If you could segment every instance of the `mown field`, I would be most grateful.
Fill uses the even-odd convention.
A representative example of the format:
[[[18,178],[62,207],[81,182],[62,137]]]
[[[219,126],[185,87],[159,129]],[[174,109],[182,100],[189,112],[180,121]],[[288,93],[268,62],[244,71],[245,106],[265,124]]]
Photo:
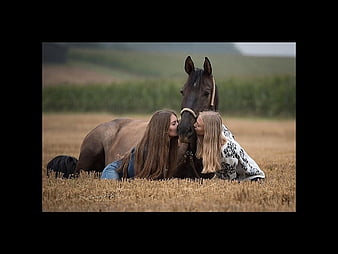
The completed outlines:
[[[224,123],[231,129],[237,140],[256,161],[266,174],[266,179],[262,182],[230,182],[216,179],[206,180],[174,179],[159,181],[151,181],[140,179],[119,182],[99,179],[97,175],[83,174],[77,179],[63,179],[46,176],[46,163],[56,155],[63,154],[74,156],[78,158],[80,146],[83,139],[88,132],[100,123],[110,120],[119,116],[106,113],[42,113],[42,120],[42,212],[48,212],[296,212],[296,147],[295,134],[296,124],[294,119],[278,120],[259,118],[245,118],[223,117]],[[134,118],[149,119],[150,115],[130,115]]]

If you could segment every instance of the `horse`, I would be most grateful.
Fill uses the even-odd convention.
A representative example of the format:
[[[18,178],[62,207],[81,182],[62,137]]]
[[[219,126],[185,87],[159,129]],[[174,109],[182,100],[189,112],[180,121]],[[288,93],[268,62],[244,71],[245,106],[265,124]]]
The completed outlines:
[[[202,162],[195,157],[196,147],[196,135],[193,126],[200,111],[209,110],[217,110],[218,102],[218,95],[217,88],[212,73],[212,68],[209,59],[205,57],[203,69],[195,68],[192,60],[189,55],[185,61],[185,72],[189,75],[181,91],[182,97],[181,109],[180,113],[181,117],[178,127],[179,142],[178,159],[178,163],[175,172],[168,172],[168,177],[185,178],[198,178],[202,177],[207,178],[211,177],[210,174],[201,174],[202,168]],[[81,144],[79,158],[74,171],[74,175],[78,175],[82,171],[91,171],[102,172],[106,165],[116,160],[121,159],[124,154],[132,149],[141,139],[145,131],[148,121],[125,118],[117,118],[107,122],[100,124],[88,133]]]
[[[125,153],[131,150],[140,141],[144,134],[148,121],[126,118],[117,118],[107,122],[100,124],[88,133],[85,137],[81,145],[80,150],[79,159],[74,171],[75,176],[79,174],[81,170],[88,171],[102,172],[106,165],[114,161],[121,159]]]
[[[195,68],[194,64],[190,56],[188,56],[185,61],[185,71],[188,75],[188,78],[180,92],[183,96],[181,106],[181,119],[177,129],[180,142],[187,144],[186,152],[182,159],[178,165],[176,177],[187,177],[210,178],[214,176],[214,173],[202,174],[201,172],[203,168],[202,161],[195,156],[196,148],[196,143],[197,137],[193,125],[196,122],[199,112],[208,110],[215,111],[217,110],[219,101],[218,90],[212,72],[212,67],[209,59],[205,57],[203,69]],[[189,158],[190,166],[193,170],[186,170],[187,158]]]

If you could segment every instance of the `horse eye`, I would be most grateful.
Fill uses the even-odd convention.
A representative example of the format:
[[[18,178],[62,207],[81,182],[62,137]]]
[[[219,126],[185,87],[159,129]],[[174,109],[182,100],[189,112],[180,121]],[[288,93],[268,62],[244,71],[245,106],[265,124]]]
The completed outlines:
[[[207,91],[205,91],[204,94],[204,96],[208,96],[210,93]]]

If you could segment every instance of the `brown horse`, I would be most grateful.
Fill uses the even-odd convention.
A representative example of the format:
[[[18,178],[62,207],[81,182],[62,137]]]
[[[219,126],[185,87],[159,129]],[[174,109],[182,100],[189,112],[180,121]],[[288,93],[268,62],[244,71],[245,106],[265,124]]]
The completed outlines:
[[[194,156],[196,149],[196,137],[193,125],[197,118],[198,112],[205,110],[217,110],[218,101],[217,88],[212,75],[212,68],[209,59],[205,56],[204,69],[195,68],[192,59],[188,56],[185,62],[185,71],[189,76],[181,92],[183,96],[181,107],[181,119],[178,128],[178,132],[180,141],[178,159],[178,165],[175,172],[169,172],[167,176],[184,178],[189,177],[193,178],[197,177],[201,177],[202,163]],[[126,118],[119,118],[99,125],[88,133],[81,145],[79,159],[74,172],[77,175],[81,170],[102,172],[105,166],[110,163],[121,158],[124,154],[130,150],[141,140],[147,125],[147,121],[138,120]],[[203,175],[205,178],[209,175]]]
[[[179,141],[187,144],[186,151],[182,159],[179,163],[175,177],[197,177],[210,178],[215,174],[201,174],[202,168],[202,161],[197,159],[195,156],[196,148],[196,134],[193,126],[198,116],[199,112],[209,110],[216,111],[218,107],[218,91],[212,72],[212,67],[208,58],[206,56],[204,62],[203,69],[195,68],[194,64],[190,56],[187,56],[185,63],[185,72],[189,75],[187,81],[181,90],[183,97],[181,107],[181,119],[178,128]]]

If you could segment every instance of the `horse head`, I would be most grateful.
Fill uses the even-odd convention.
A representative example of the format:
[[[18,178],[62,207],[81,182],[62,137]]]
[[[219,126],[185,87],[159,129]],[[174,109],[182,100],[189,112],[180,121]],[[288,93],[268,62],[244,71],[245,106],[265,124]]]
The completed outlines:
[[[204,62],[203,69],[195,68],[192,60],[190,56],[188,56],[185,61],[185,72],[189,75],[186,82],[181,90],[181,93],[183,97],[181,105],[181,118],[180,123],[178,126],[178,133],[180,142],[185,143],[193,143],[196,139],[196,134],[193,126],[198,116],[199,112],[207,110],[217,110],[218,104],[218,94],[217,89],[212,73],[212,68],[209,60],[206,56]]]

